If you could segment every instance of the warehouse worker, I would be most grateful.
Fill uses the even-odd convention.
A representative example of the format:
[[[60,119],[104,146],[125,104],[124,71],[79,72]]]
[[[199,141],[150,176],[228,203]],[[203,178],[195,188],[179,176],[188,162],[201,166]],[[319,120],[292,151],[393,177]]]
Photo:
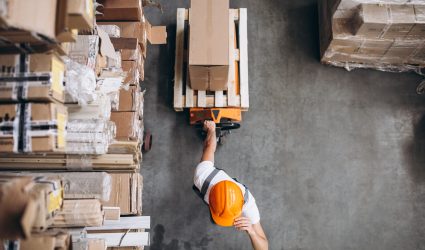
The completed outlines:
[[[259,211],[254,198],[247,188],[242,184],[233,179],[223,171],[214,167],[214,154],[216,150],[217,143],[216,136],[216,127],[214,122],[210,121],[204,121],[204,128],[207,132],[207,136],[204,143],[204,148],[201,162],[196,168],[194,178],[194,184],[193,188],[209,207],[212,221],[216,224],[225,227],[234,226],[237,230],[244,231],[247,233],[255,250],[264,250],[268,249],[268,241],[261,225]]]

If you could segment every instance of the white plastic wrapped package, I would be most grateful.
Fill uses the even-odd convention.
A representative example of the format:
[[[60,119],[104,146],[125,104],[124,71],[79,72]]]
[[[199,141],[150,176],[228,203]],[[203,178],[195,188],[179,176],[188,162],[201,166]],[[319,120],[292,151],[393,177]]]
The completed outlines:
[[[66,65],[65,82],[65,92],[72,99],[68,101],[80,103],[80,105],[85,105],[90,102],[96,100],[96,92],[95,94],[96,86],[96,79],[94,71],[88,67],[75,62],[67,57],[62,57]]]
[[[102,94],[97,97],[96,101],[90,103],[84,106],[76,105],[78,104],[71,105],[67,105],[68,109],[68,116],[70,120],[83,119],[94,119],[109,120],[111,113],[111,99],[109,95],[104,95]]]
[[[67,140],[66,152],[70,154],[104,154],[108,151],[109,146],[113,141],[115,137],[116,133],[116,125],[112,122],[99,119],[92,119],[90,120],[69,120],[67,128],[67,135],[66,142]]]

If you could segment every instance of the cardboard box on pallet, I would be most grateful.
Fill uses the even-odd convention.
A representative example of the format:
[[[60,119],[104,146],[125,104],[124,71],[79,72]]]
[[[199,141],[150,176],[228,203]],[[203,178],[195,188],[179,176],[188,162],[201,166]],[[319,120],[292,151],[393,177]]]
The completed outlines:
[[[123,61],[121,62],[122,70],[127,74],[125,79],[124,80],[124,84],[131,85],[139,85],[140,75],[140,62],[136,61]]]
[[[139,119],[139,112],[111,112],[111,119],[116,125],[116,140],[131,141],[138,140],[142,137],[141,133],[142,125]]]
[[[67,199],[64,200],[62,210],[58,212],[54,219],[52,226],[56,228],[73,227],[100,226],[103,224],[103,214],[102,207],[98,199]]]
[[[59,178],[35,178],[27,176],[16,176],[0,175],[0,193],[2,193],[0,207],[0,236],[7,238],[14,238],[21,237],[28,238],[31,231],[41,231],[46,229],[53,221],[53,217],[61,207],[63,199],[63,185]]]
[[[384,30],[389,23],[388,9],[387,5],[371,4],[362,4],[354,19],[354,26],[355,32],[354,32],[356,36],[360,36],[368,38],[380,38]]]
[[[52,39],[56,38],[55,37],[56,14],[57,8],[57,0],[30,1],[24,0],[5,0],[0,7],[0,24],[4,27],[16,28],[22,30],[38,33]],[[28,33],[23,36],[20,35],[18,39],[22,42],[27,42],[34,41],[34,38]],[[0,32],[6,35],[2,37],[7,39],[9,35],[14,36],[15,31],[8,32]]]
[[[355,19],[356,35],[365,37],[366,38],[379,38],[388,39],[403,38],[407,36],[415,23],[415,13],[413,5],[396,5],[392,4],[388,5],[372,4],[362,4],[360,10],[357,14]]]
[[[416,50],[419,47],[423,44],[423,41],[414,41],[416,40],[408,41],[398,41],[396,40],[381,59],[381,62],[385,63],[394,64],[394,65],[406,63]]]
[[[37,201],[37,209],[36,218],[33,225],[33,231],[39,232],[45,230],[53,223],[53,219],[57,212],[61,209],[63,200],[63,184],[60,178],[56,177],[39,177],[34,179],[35,183],[32,189],[29,191],[31,196]]]
[[[67,0],[57,0],[56,24],[55,29],[56,41],[61,42],[75,42],[76,38],[78,34],[78,30],[73,30],[68,27],[67,4]]]
[[[67,2],[68,24],[69,28],[74,29],[93,29],[94,21],[94,9],[93,0],[68,0]]]
[[[66,107],[60,104],[52,103],[23,103],[19,104],[6,104],[0,106],[0,135],[0,152],[46,152],[61,151],[65,149],[65,130],[67,119],[67,114]]]
[[[406,37],[409,33],[413,27],[415,23],[415,13],[413,5],[398,5],[392,4],[388,6],[390,14],[389,17],[389,21],[391,24],[389,28],[385,32],[382,37],[384,39],[402,39]]]
[[[32,227],[36,217],[37,207],[36,202],[27,191],[32,184],[32,177],[20,177],[16,178],[0,179],[0,193],[2,194],[0,197],[0,234],[2,238],[12,239],[23,238],[28,238],[31,234]]]
[[[408,38],[420,39],[425,37],[425,5],[414,5],[415,19],[415,23],[413,27],[410,31],[408,35]]]
[[[140,90],[138,86],[130,86],[128,90],[124,89],[120,89],[119,104],[119,109],[116,111],[125,111],[127,112],[136,111],[138,112],[140,108],[140,94],[141,94]]]
[[[189,34],[189,69],[190,83],[193,90],[205,90],[218,91],[227,89],[229,69],[229,0],[192,0],[191,5],[189,21],[190,30]],[[205,18],[207,15],[209,19]]]
[[[111,173],[112,179],[112,187],[110,201],[101,203],[105,206],[109,206],[120,207],[121,215],[130,215],[141,214],[141,199],[142,181],[140,173]]]
[[[153,26],[143,17],[141,22],[103,22],[100,24],[109,25],[117,25],[120,29],[120,38],[137,38],[139,43],[141,46],[142,54],[146,59],[147,47],[147,41],[154,45],[166,44],[167,34],[165,26]],[[125,48],[135,50],[136,47],[132,48]],[[135,60],[133,59],[122,59],[125,60]]]
[[[101,14],[96,15],[96,19],[100,21],[141,21],[143,16],[142,5],[141,0],[101,0],[97,2],[99,2],[102,6],[97,9]]]
[[[28,55],[29,73],[16,74],[20,71],[21,64],[19,55],[0,55],[0,69],[1,73],[0,80],[0,102],[15,102],[19,100],[34,101],[51,101],[55,100],[60,102],[64,102],[64,88],[63,83],[65,71],[65,66],[61,58],[54,53],[49,53],[45,54],[34,54]]]
[[[34,234],[29,238],[24,240],[20,240],[20,249],[23,250],[71,250],[72,248],[71,236],[68,231],[60,230],[56,230],[52,229],[45,232]]]

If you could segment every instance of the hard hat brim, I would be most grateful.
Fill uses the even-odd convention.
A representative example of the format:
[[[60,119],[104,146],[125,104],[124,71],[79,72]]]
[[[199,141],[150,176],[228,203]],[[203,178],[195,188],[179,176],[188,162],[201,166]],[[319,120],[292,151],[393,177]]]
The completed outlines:
[[[211,207],[210,209],[210,213],[211,217],[216,224],[223,227],[229,227],[233,226],[234,222],[234,221],[237,217],[224,218],[219,216],[218,214],[214,214],[211,210]]]

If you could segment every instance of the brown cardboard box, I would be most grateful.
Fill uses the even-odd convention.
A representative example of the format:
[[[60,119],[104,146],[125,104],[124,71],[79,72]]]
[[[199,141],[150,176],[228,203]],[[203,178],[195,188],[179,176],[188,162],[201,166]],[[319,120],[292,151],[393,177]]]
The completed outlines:
[[[100,0],[99,3],[103,5],[103,7],[99,7],[97,10],[103,14],[96,15],[96,19],[100,21],[104,20],[105,21],[141,21],[143,14],[141,0]]]
[[[228,76],[229,72],[229,9],[229,0],[192,0],[191,5],[189,21],[190,30],[189,45],[189,71],[191,87],[195,90],[210,90],[215,91],[227,89]],[[208,15],[209,19],[205,18]]]
[[[118,26],[120,29],[120,33],[121,31],[120,37],[125,38],[137,38],[143,52],[142,54],[146,57],[147,40],[146,23],[147,22],[102,22],[102,24],[105,24],[109,25],[113,24]],[[129,49],[136,49],[134,48],[126,48]],[[129,59],[122,59],[125,60],[131,60]]]
[[[3,137],[0,137],[0,152],[43,152],[62,151],[65,147],[65,129],[67,118],[67,113],[66,109],[63,105],[52,103],[24,103],[20,104],[6,104],[0,106],[0,133]],[[18,133],[20,126],[23,126],[24,136]],[[26,113],[22,118],[18,118],[21,112]],[[27,138],[20,143],[21,136]]]
[[[145,25],[147,41],[148,39],[150,43],[154,45],[165,44],[167,43],[167,35],[166,26],[152,26],[146,19]]]
[[[139,112],[140,104],[140,90],[138,86],[130,86],[128,90],[122,89],[120,89],[119,104],[117,112],[118,111],[132,111]]]
[[[136,61],[122,61],[121,64],[123,71],[127,73],[125,80],[124,78],[124,83],[130,85],[139,85],[140,75],[140,71],[139,73],[140,66],[138,62]]]
[[[338,53],[352,54],[357,52],[361,46],[363,41],[364,40],[356,39],[333,39],[329,47],[329,50],[333,52]]]
[[[63,231],[53,230],[49,230],[41,233],[34,234],[29,238],[25,240],[20,240],[20,249],[23,250],[72,250],[71,236],[69,232]]]
[[[111,207],[105,206],[103,207],[105,216],[105,220],[119,220],[121,212],[120,211],[120,207]]]
[[[37,208],[36,203],[26,190],[32,186],[32,177],[23,177],[16,178],[0,178],[0,237],[3,239],[7,239],[28,238],[31,233],[32,226],[35,220]]]
[[[413,54],[416,50],[417,48],[423,44],[423,41],[407,41],[409,40],[402,41],[398,41],[396,40],[391,47],[385,54],[381,59],[381,62],[392,64],[402,64],[408,61],[408,60]]]
[[[51,101],[55,100],[60,102],[64,102],[64,89],[63,82],[65,71],[65,66],[61,58],[54,53],[49,53],[45,54],[33,54],[29,55],[29,72],[36,74],[27,74],[26,77],[18,78],[8,76],[8,73],[14,73],[19,72],[20,64],[20,59],[19,55],[0,55],[0,71],[6,74],[0,78],[0,102],[15,102],[21,99],[29,101]],[[40,76],[43,75],[43,77],[34,78],[34,76]],[[19,91],[19,88],[24,88],[24,91]],[[17,81],[21,78],[21,82]]]
[[[382,57],[388,50],[392,45],[393,41],[389,40],[373,39],[366,39],[361,46],[357,54],[360,54],[364,56],[375,57]]]
[[[109,206],[120,207],[121,215],[130,215],[141,214],[141,208],[137,205],[142,203],[139,201],[141,198],[141,186],[139,182],[140,178],[140,174],[136,173],[110,173],[112,177],[112,184],[111,197],[108,202],[101,202],[105,206]]]
[[[7,6],[5,11],[0,16],[0,23],[3,26],[7,26],[25,30],[28,31],[36,32],[53,39],[55,38],[55,24],[56,14],[57,0],[44,0],[38,1],[16,0],[8,0],[3,3]],[[26,42],[24,39],[22,42]]]
[[[141,46],[140,45],[133,49],[124,49],[120,50],[121,54],[121,60],[126,61],[136,61],[140,59],[143,53],[142,52]]]
[[[354,19],[354,27],[356,35],[368,38],[379,38],[388,24],[389,22],[389,18],[388,9],[387,5],[371,4],[362,4]]]
[[[16,233],[16,230],[23,230],[24,237],[28,237],[28,230],[39,231],[44,230],[52,223],[52,219],[56,212],[61,208],[63,197],[63,185],[59,178],[37,178],[26,176],[21,176],[2,174],[0,177],[0,190],[2,202],[0,206],[0,211],[3,211],[2,215],[11,216],[11,219],[1,218],[0,227],[0,234],[2,237],[9,234],[2,232],[3,221],[9,224],[11,234]],[[18,218],[22,221],[12,221]],[[11,207],[7,207],[9,203]],[[30,212],[32,214],[26,214]]]
[[[146,58],[147,48],[147,40],[152,44],[166,44],[166,40],[167,36],[166,27],[164,26],[153,26],[147,21],[143,18],[142,22],[101,22],[101,24],[108,25],[117,25],[120,29],[120,37],[125,38],[137,38],[140,44],[143,56]],[[134,48],[126,48],[129,49],[136,49]],[[134,40],[130,41],[134,43]],[[125,60],[130,60],[128,59],[122,59]]]
[[[415,23],[415,13],[413,5],[388,5],[391,15],[390,17],[391,25],[388,29],[383,35],[382,38],[387,39],[397,39],[395,38],[401,39],[407,36]]]
[[[52,227],[76,227],[97,226],[101,226],[103,223],[103,214],[102,207],[98,199],[76,199],[74,200],[64,200],[62,210],[54,217],[54,221]]]
[[[33,231],[39,232],[43,231],[49,227],[53,222],[53,218],[56,213],[61,209],[63,200],[63,183],[59,177],[39,177],[34,179],[35,184],[29,192],[36,202],[37,207],[36,218],[33,225]]]
[[[74,29],[91,29],[93,28],[94,20],[94,10],[93,1],[91,0],[68,0],[68,24],[69,28]]]
[[[112,112],[111,115],[111,121],[113,121],[116,125],[116,139],[121,140],[138,140],[140,137],[141,127],[141,123],[137,112]]]
[[[425,44],[422,44],[422,46],[418,48],[408,60],[408,63],[411,64],[425,65]]]
[[[56,22],[55,30],[56,40],[59,42],[74,42],[78,33],[78,30],[74,37],[74,35],[68,27],[67,5],[67,0],[57,0]]]
[[[408,35],[408,38],[418,39],[423,38],[425,37],[425,5],[414,5],[415,17],[415,24],[411,30]]]
[[[118,50],[125,49],[130,49],[134,50],[135,49],[139,46],[139,42],[137,38],[126,38],[120,37],[122,38],[111,38],[111,41],[114,46],[114,48]]]

